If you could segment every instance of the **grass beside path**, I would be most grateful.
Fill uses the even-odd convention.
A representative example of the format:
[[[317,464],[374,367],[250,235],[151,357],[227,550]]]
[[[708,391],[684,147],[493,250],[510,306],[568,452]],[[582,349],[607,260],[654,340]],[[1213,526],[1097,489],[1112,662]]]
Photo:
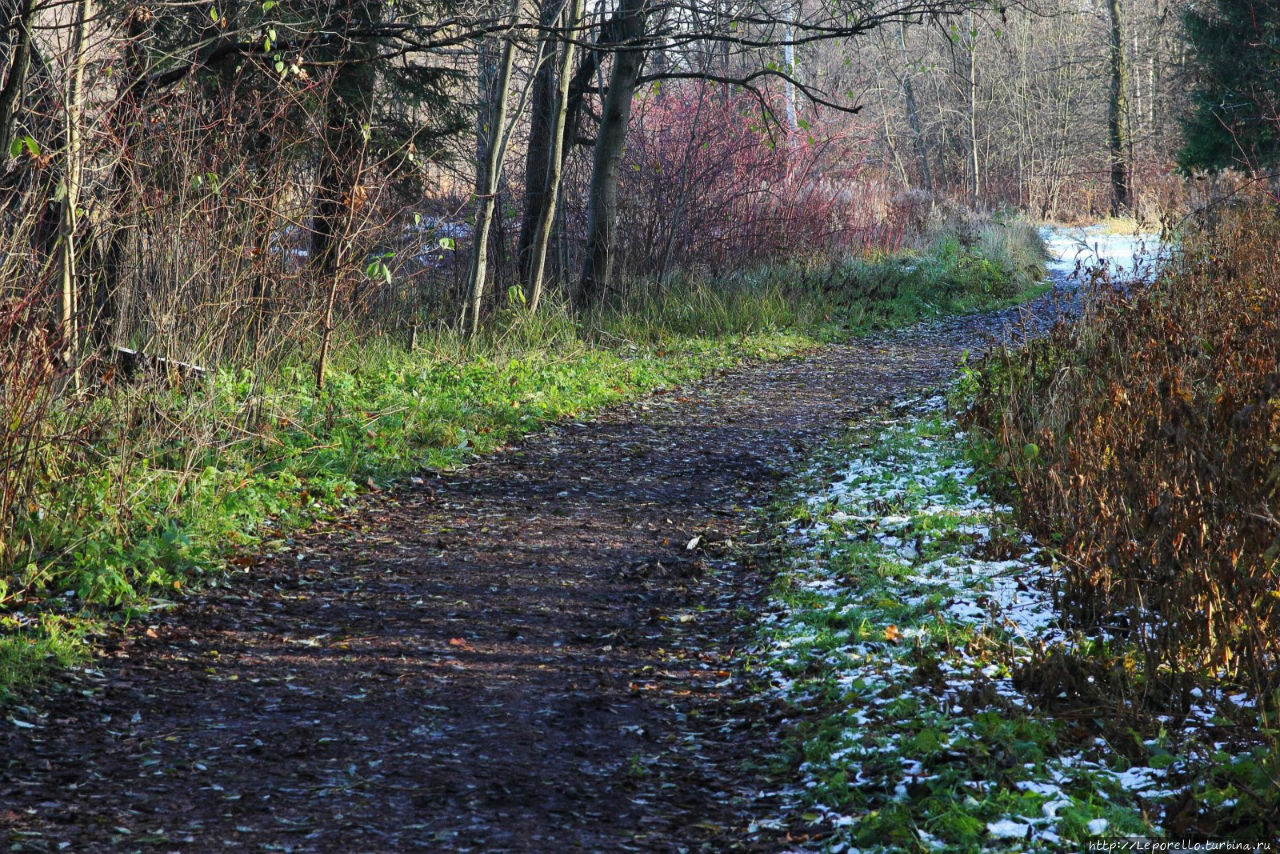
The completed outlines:
[[[1122,713],[1125,698],[1102,678],[1054,666],[1053,649],[1089,656],[1100,642],[1063,630],[1054,595],[1058,571],[1053,558],[1016,525],[1012,509],[984,495],[972,461],[973,447],[938,398],[910,402],[856,429],[798,478],[793,498],[778,507],[774,518],[784,527],[782,572],[751,661],[758,688],[787,708],[786,739],[792,754],[780,759],[792,831],[830,852],[1078,851],[1104,837],[1182,838],[1208,833],[1220,839],[1264,841],[1269,808],[1263,796],[1276,757],[1266,738],[1242,739],[1241,716],[1254,718],[1254,736],[1269,726],[1250,696],[1226,684],[1200,694],[1187,715],[1153,720],[1148,728]]]
[[[457,467],[551,421],[583,413],[751,359],[775,359],[815,344],[942,314],[992,307],[1039,292],[1042,250],[1033,227],[1017,223],[990,227],[968,245],[947,235],[925,250],[890,256],[777,264],[712,282],[694,281],[636,290],[623,306],[579,324],[555,309],[530,318],[513,308],[482,340],[466,342],[444,331],[412,350],[394,342],[349,336],[337,351],[324,393],[311,389],[311,363],[301,358],[268,371],[249,367],[218,371],[206,388],[177,390],[117,385],[93,400],[53,412],[36,460],[25,505],[0,536],[0,699],[17,697],[44,675],[90,657],[96,637],[150,609],[171,607],[192,584],[228,584],[227,569],[250,563],[238,555],[270,546],[316,517],[336,512],[352,495],[422,470]]]

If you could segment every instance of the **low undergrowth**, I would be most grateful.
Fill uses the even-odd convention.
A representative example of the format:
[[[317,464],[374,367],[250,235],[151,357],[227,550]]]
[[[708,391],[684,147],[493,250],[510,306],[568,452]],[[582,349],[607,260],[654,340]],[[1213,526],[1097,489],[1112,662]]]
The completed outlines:
[[[663,285],[647,286],[625,297],[625,310],[619,318],[630,337],[647,338],[653,329],[666,332],[733,334],[745,323],[754,330],[776,326],[805,329],[823,341],[904,325],[921,319],[994,308],[1037,295],[1045,291],[1045,249],[1037,230],[1022,219],[967,229],[954,227],[929,240],[922,247],[833,258],[829,256],[797,257],[725,276],[712,283],[701,277],[685,275]]]
[[[977,248],[951,243],[911,257],[781,266],[732,277],[722,284],[692,281],[664,288],[581,324],[554,307],[530,317],[515,303],[482,339],[467,341],[446,330],[426,337],[414,347],[344,331],[323,393],[313,390],[311,364],[299,358],[266,371],[247,366],[214,371],[206,380],[124,382],[118,375],[95,386],[92,395],[39,398],[40,412],[22,423],[34,440],[4,458],[5,517],[0,518],[0,695],[19,692],[42,672],[85,656],[104,627],[152,608],[171,606],[192,582],[220,584],[227,563],[249,565],[246,551],[281,538],[313,517],[334,512],[351,496],[421,470],[457,467],[549,421],[578,414],[749,359],[774,359],[820,342],[938,313],[980,307],[1035,291],[1032,271],[1000,257],[979,258]],[[0,412],[6,423],[18,412]]]
[[[1065,628],[1054,602],[1060,566],[1018,526],[1013,510],[987,497],[973,463],[970,441],[936,399],[904,405],[878,422],[864,425],[823,456],[796,487],[796,498],[776,511],[788,527],[782,543],[784,570],[751,661],[760,689],[788,709],[784,727],[792,750],[783,773],[794,782],[780,793],[790,812],[778,820],[792,835],[826,851],[1077,851],[1098,837],[1207,835],[1244,840],[1270,840],[1277,828],[1264,794],[1277,754],[1255,736],[1269,721],[1251,697],[1224,686],[1205,688],[1185,715],[1162,717],[1148,730],[1130,714],[1122,689],[1096,673],[1082,673],[1078,685],[1063,677],[1046,703],[1041,663],[1048,648],[1101,657],[1112,654]]]
[[[1054,538],[1065,555],[1063,606],[1087,634],[1108,634],[1131,644],[1137,653],[1130,689],[1135,707],[1158,712],[1186,709],[1192,689],[1203,680],[1231,679],[1264,698],[1280,687],[1280,523],[1277,519],[1277,488],[1280,484],[1280,254],[1280,216],[1272,205],[1259,204],[1223,211],[1213,223],[1186,237],[1183,248],[1151,286],[1131,287],[1097,274],[1082,324],[1060,328],[1025,350],[1000,352],[975,377],[976,403],[971,414],[995,465],[1016,487],[1024,517],[1044,539]]]
[[[1280,601],[1280,525],[1276,514],[1280,466],[1280,289],[1280,216],[1270,203],[1226,208],[1183,237],[1181,248],[1148,286],[1115,281],[1104,271],[1094,271],[1083,319],[1019,350],[998,351],[980,368],[967,374],[973,447],[988,486],[1017,505],[1019,519],[1060,554],[1056,601],[1074,638],[1038,649],[1020,671],[1021,686],[1040,708],[1058,714],[1091,715],[1102,695],[1113,705],[1110,715],[1144,739],[1160,737],[1197,747],[1216,767],[1202,765],[1161,816],[1165,829],[1236,838],[1275,839],[1280,828],[1280,645],[1276,644]]]

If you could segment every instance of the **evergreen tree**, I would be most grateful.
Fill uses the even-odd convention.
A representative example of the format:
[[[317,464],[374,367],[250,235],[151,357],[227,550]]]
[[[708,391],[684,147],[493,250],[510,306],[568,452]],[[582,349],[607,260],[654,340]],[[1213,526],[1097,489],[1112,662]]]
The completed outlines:
[[[1235,166],[1253,170],[1280,162],[1280,0],[1216,0],[1211,11],[1190,10],[1183,16],[1188,38],[1195,52],[1199,86],[1192,94],[1193,110],[1184,121],[1185,142],[1177,160],[1184,171],[1200,168],[1215,170]]]

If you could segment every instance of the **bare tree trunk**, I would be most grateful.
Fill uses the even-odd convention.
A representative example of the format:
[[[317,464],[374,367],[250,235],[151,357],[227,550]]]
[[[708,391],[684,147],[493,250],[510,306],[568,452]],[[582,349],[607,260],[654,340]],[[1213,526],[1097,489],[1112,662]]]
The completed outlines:
[[[66,96],[65,163],[62,191],[59,262],[60,280],[60,311],[63,341],[62,360],[67,367],[72,369],[71,380],[74,388],[78,390],[80,385],[79,360],[79,342],[77,308],[78,296],[76,262],[76,245],[77,208],[81,183],[82,161],[81,125],[83,112],[83,90],[85,55],[85,34],[88,0],[79,0],[74,7],[70,59],[71,64]]]
[[[583,18],[585,0],[572,0],[566,23],[566,29],[571,35],[571,39],[565,43],[560,65],[555,113],[550,135],[553,149],[548,154],[546,196],[531,247],[531,263],[528,279],[528,301],[530,313],[537,310],[542,292],[548,243],[555,217],[563,165],[563,151],[567,119],[571,70],[574,62],[576,31]]]
[[[371,37],[352,34],[381,17],[381,0],[360,0],[352,4],[351,16],[332,25],[340,30],[338,51],[333,60],[337,66],[326,106],[325,151],[317,179],[315,214],[312,219],[310,261],[326,279],[332,279],[341,254],[341,245],[350,238],[346,229],[353,220],[352,210],[361,204],[360,176],[367,134],[377,88],[376,45]]]
[[[353,35],[352,31],[364,27],[381,17],[381,0],[361,0],[353,5],[352,14],[343,24],[344,43],[339,48],[338,63],[327,105],[326,127],[327,149],[318,180],[316,210],[313,220],[311,262],[322,274],[328,285],[322,317],[320,346],[316,366],[316,386],[319,391],[324,388],[334,326],[336,298],[343,279],[355,215],[362,202],[361,184],[377,86],[376,45],[370,37]]]
[[[544,30],[538,41],[532,90],[529,136],[525,160],[525,193],[523,214],[516,249],[517,267],[521,282],[530,283],[535,233],[545,208],[551,153],[554,146],[552,137],[558,103],[557,51],[558,39],[554,28],[563,14],[565,3],[561,0],[541,0],[539,21]]]
[[[969,159],[971,206],[977,208],[980,196],[980,170],[977,119],[977,33],[975,12],[971,7],[969,13],[969,28],[968,105]]]
[[[111,231],[95,294],[92,327],[93,345],[100,347],[110,343],[125,344],[132,301],[132,285],[126,259],[136,242],[136,190],[129,185],[132,176],[130,159],[136,137],[145,125],[138,113],[144,109],[148,92],[145,82],[150,71],[149,53],[145,43],[152,29],[153,16],[141,5],[130,12],[125,31],[124,64],[126,73],[110,120],[120,145],[112,171],[112,181],[115,191],[107,226]]]
[[[607,91],[602,106],[601,124],[596,139],[588,201],[588,233],[585,261],[575,297],[575,306],[581,311],[602,301],[611,281],[615,256],[616,221],[618,209],[618,187],[623,149],[629,122],[635,89],[646,51],[638,44],[645,32],[649,0],[621,0],[612,44],[618,45]]]
[[[15,41],[8,75],[0,94],[0,171],[2,171],[10,155],[11,144],[14,137],[16,112],[21,100],[31,62],[32,38],[31,27],[35,12],[36,0],[25,0],[12,21],[5,21],[6,29],[13,28]]]
[[[494,86],[493,105],[485,147],[479,162],[476,192],[479,203],[474,230],[471,264],[468,283],[468,334],[475,335],[479,330],[484,291],[488,272],[489,237],[495,209],[503,159],[507,142],[506,126],[515,48],[515,33],[510,31],[506,38],[499,73]],[[510,16],[513,29],[518,24],[527,0],[512,0]]]
[[[1128,64],[1122,37],[1122,12],[1120,0],[1108,0],[1111,27],[1110,40],[1110,88],[1108,104],[1108,133],[1110,168],[1110,180],[1112,193],[1111,212],[1113,216],[1119,215],[1132,207],[1126,155],[1129,135],[1127,117]]]
[[[796,104],[796,94],[793,80],[796,74],[795,47],[793,43],[794,35],[794,9],[790,9],[785,13],[784,36],[784,69],[787,76],[784,82],[784,95],[787,126],[792,135],[796,134],[799,128]]]
[[[882,130],[885,142],[901,181],[904,187],[910,187],[910,179],[906,168],[898,149],[890,122],[889,100],[886,87],[879,82],[879,74],[877,74],[877,85],[876,90],[881,106],[879,111],[882,119]]]
[[[319,392],[324,389],[334,327],[336,301],[345,271],[347,243],[346,236],[350,233],[356,209],[355,205],[349,204],[339,209],[339,219],[334,223],[335,231],[342,238],[333,242],[330,249],[328,290],[322,317],[321,338],[316,367],[316,387]],[[367,144],[362,143],[355,153],[355,162],[347,165],[355,175],[355,185],[359,182],[364,166]]]
[[[905,21],[900,24],[899,40],[903,62],[903,74],[901,82],[904,95],[904,104],[920,164],[923,188],[932,195],[933,187],[927,143],[923,133],[912,81],[912,76],[908,63],[908,54],[906,40],[906,31],[907,25]]]

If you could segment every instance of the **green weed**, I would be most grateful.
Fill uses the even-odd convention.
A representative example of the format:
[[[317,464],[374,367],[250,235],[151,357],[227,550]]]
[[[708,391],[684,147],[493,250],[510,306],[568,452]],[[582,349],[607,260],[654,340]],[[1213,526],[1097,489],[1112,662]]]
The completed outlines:
[[[8,654],[0,662],[0,685],[23,685],[31,672],[64,659],[48,652],[72,648],[55,637],[41,615],[55,612],[62,621],[131,613],[220,571],[237,548],[271,549],[287,530],[339,509],[361,490],[424,470],[456,467],[543,425],[751,359],[772,359],[829,340],[934,314],[992,304],[1009,293],[1007,279],[969,249],[947,243],[909,258],[844,258],[769,265],[716,280],[688,277],[652,287],[634,287],[620,304],[580,321],[552,300],[535,316],[512,303],[478,339],[467,340],[447,328],[419,336],[415,349],[388,337],[372,338],[351,327],[337,329],[326,389],[314,391],[310,355],[300,350],[274,360],[269,369],[232,365],[212,371],[207,383],[172,387],[156,382],[106,384],[93,397],[61,399],[50,407],[43,433],[77,440],[42,444],[25,502],[0,522],[0,614],[24,621],[21,637],[0,626]]]

